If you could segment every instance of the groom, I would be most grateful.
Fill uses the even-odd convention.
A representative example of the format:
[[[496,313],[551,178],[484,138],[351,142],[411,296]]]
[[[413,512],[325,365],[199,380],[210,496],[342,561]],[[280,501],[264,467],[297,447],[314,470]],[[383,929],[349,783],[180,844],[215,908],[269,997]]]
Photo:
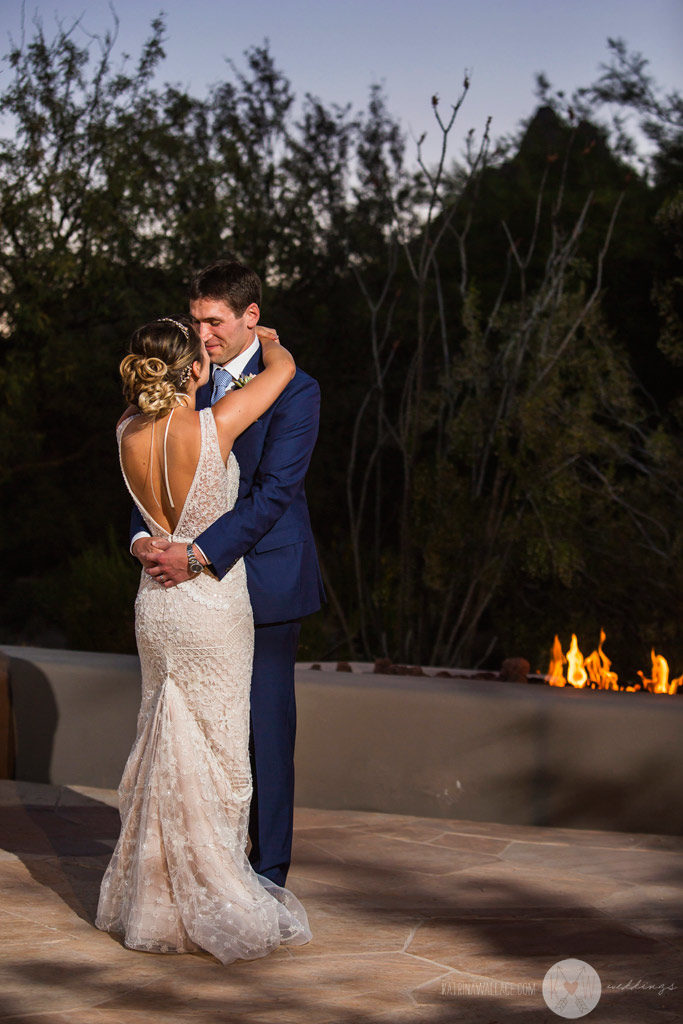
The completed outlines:
[[[291,857],[294,784],[293,760],[296,718],[294,686],[294,666],[302,616],[318,611],[324,596],[303,483],[318,432],[320,395],[318,383],[300,369],[268,411],[236,439],[233,450],[240,467],[239,497],[234,507],[194,540],[194,550],[200,562],[211,567],[220,579],[244,556],[255,625],[255,645],[251,693],[251,728],[253,791],[250,815],[251,862],[255,871],[284,886]],[[260,316],[261,286],[257,274],[234,260],[219,260],[198,273],[190,285],[190,312],[213,365],[210,381],[197,392],[196,409],[212,405],[238,380],[263,370],[259,341],[254,332]],[[163,577],[164,587],[191,579],[186,544],[152,540],[136,508],[131,519],[131,549],[152,577]]]

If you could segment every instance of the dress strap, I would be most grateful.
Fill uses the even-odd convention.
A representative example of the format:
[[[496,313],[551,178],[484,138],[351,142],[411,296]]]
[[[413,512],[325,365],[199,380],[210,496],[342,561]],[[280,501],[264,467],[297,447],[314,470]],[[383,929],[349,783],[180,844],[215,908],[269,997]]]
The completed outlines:
[[[171,493],[168,476],[167,457],[167,438],[171,420],[175,411],[175,407],[171,412],[168,418],[165,431],[163,444],[164,466],[165,483],[169,502],[171,508],[175,508]]]
[[[154,486],[154,448],[155,426],[156,421],[152,420],[152,429],[150,435],[149,466],[150,480],[150,484],[153,496],[158,506],[162,507]]]

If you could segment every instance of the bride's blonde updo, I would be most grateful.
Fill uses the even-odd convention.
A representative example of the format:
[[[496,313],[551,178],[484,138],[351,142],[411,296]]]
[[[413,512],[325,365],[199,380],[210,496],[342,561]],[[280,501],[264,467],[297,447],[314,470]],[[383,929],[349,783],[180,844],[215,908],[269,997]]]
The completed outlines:
[[[144,415],[154,419],[164,416],[179,404],[179,397],[186,392],[193,362],[201,360],[201,342],[189,318],[180,316],[172,318],[161,318],[145,325],[134,332],[129,347],[130,352],[122,361],[119,368],[123,383],[123,392],[127,401],[137,406]]]

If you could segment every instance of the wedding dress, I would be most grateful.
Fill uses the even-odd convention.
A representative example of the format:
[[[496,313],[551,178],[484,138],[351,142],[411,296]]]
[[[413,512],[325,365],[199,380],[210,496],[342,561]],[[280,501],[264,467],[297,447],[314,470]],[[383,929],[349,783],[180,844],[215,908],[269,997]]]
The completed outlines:
[[[264,956],[283,943],[301,945],[311,938],[305,910],[292,893],[253,871],[245,853],[252,786],[249,756],[249,697],[253,650],[253,620],[242,559],[220,582],[206,572],[166,590],[143,571],[136,601],[136,635],[142,670],[142,697],[135,740],[119,787],[121,834],[102,883],[96,927],[121,935],[129,948],[159,952],[208,951],[224,963]],[[239,467],[232,452],[224,465],[213,415],[209,407],[200,412],[201,444],[196,472],[171,540],[188,543],[233,506],[238,493]],[[153,536],[169,537],[135,498],[121,465],[125,481]],[[116,434],[120,453],[122,435],[134,416],[120,424]]]

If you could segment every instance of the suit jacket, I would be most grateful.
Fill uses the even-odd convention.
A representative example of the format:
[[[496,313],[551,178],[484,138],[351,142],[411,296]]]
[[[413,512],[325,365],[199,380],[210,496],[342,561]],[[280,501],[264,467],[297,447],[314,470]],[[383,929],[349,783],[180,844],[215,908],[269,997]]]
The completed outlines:
[[[239,495],[233,510],[225,514],[195,539],[221,578],[244,556],[249,590],[256,625],[294,620],[317,611],[325,598],[305,494],[304,480],[318,433],[320,400],[319,384],[298,368],[295,376],[271,407],[236,439],[233,450],[240,467]],[[210,382],[196,392],[197,410],[210,406],[212,386]],[[263,366],[260,348],[244,369],[245,374],[260,372]],[[135,507],[131,521],[131,536],[147,527]]]

